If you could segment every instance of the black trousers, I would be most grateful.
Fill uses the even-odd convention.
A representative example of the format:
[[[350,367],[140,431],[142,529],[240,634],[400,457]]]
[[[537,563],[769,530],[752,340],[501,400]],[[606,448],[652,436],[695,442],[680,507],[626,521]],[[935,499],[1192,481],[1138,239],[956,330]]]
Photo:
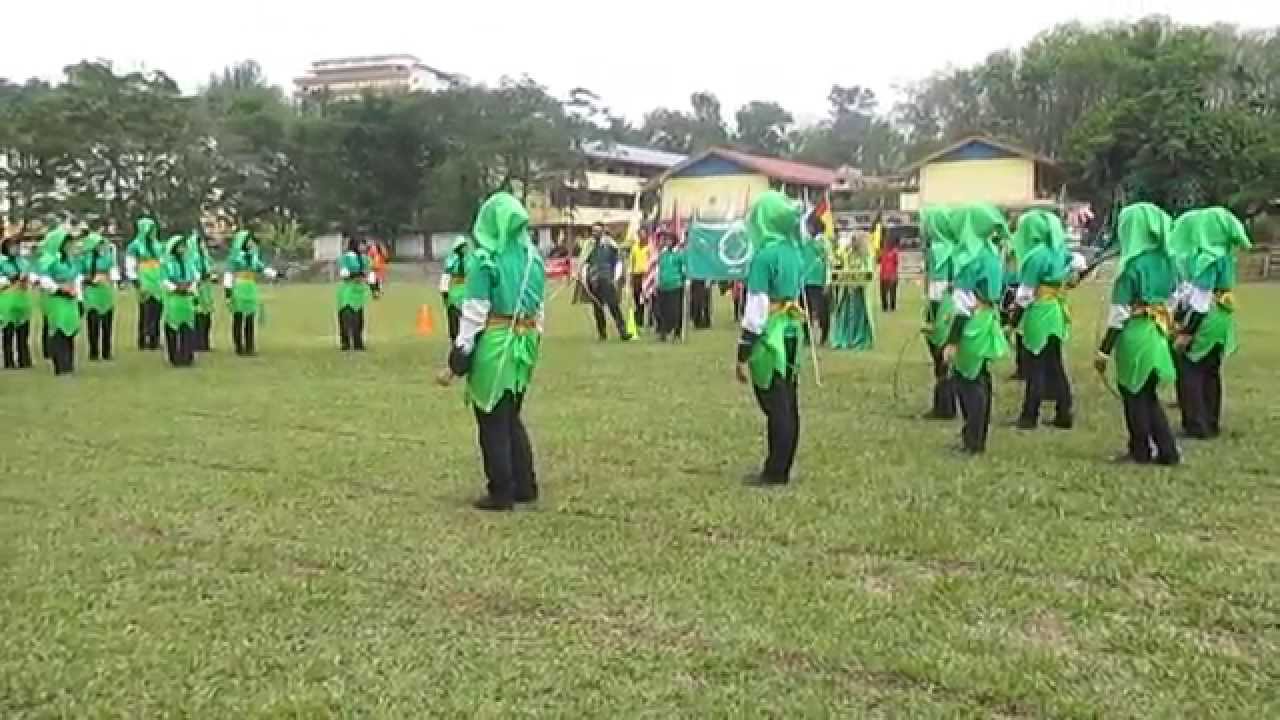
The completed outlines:
[[[1014,379],[1025,380],[1027,376],[1027,370],[1028,358],[1030,354],[1026,347],[1021,333],[1015,333],[1015,371],[1013,377]]]
[[[200,313],[198,312],[195,317],[195,350],[198,352],[211,352],[212,313]]]
[[[1027,350],[1024,369],[1025,377],[1025,387],[1024,398],[1020,419],[1029,422],[1038,422],[1042,402],[1046,399],[1052,399],[1055,403],[1056,418],[1060,420],[1067,420],[1072,416],[1073,402],[1071,386],[1064,367],[1061,340],[1056,337],[1050,337],[1046,345],[1038,356]]]
[[[660,339],[666,339],[669,335],[674,334],[678,337],[683,330],[684,292],[683,287],[670,290],[659,290],[657,296],[657,331]]]
[[[606,307],[615,324],[619,337],[627,337],[626,326],[619,305],[617,286],[609,279],[592,283],[589,289],[592,294],[593,313],[598,334],[601,340],[607,339],[605,311]]]
[[[159,299],[149,297],[142,300],[139,305],[138,326],[138,349],[143,350],[156,350],[160,348],[161,322],[163,308]]]
[[[1180,400],[1184,432],[1188,435],[1199,438],[1210,438],[1219,435],[1222,405],[1222,387],[1221,370],[1223,358],[1223,347],[1218,345],[1199,361],[1194,361],[1180,353],[1179,384],[1182,389]]]
[[[887,312],[896,311],[898,291],[898,281],[896,278],[891,280],[882,279],[880,283],[880,292],[882,311]]]
[[[831,315],[828,296],[826,290],[823,286],[806,285],[804,288],[803,303],[811,321],[806,324],[806,337],[810,327],[818,329],[822,346],[826,345],[829,337]]]
[[[365,347],[363,334],[364,328],[364,310],[347,307],[338,310],[338,319],[341,349],[345,351],[354,350],[363,351]]]
[[[451,344],[455,341],[460,330],[461,309],[450,305],[446,301],[446,316],[448,332]]]
[[[744,301],[745,289],[741,290],[735,289],[731,291],[733,306],[734,323],[740,323],[742,319],[744,310]]]
[[[503,502],[524,502],[536,499],[538,492],[531,445],[520,415],[524,396],[507,391],[488,414],[475,407],[475,415],[488,493],[491,498]]]
[[[972,453],[981,453],[985,451],[989,428],[993,394],[992,383],[989,369],[984,362],[982,369],[974,379],[970,380],[958,374],[952,376],[964,421],[962,432],[962,442],[965,450]]]
[[[14,325],[5,325],[1,332],[3,336],[3,369],[26,369],[32,366],[29,337],[30,322]]]
[[[256,314],[233,312],[232,334],[236,354],[243,356],[256,354]]]
[[[958,400],[957,400],[955,383],[949,368],[943,358],[943,348],[925,341],[933,364],[933,371],[935,379],[933,393],[933,404],[929,416],[945,419],[952,419],[956,417]]]
[[[41,317],[41,355],[44,360],[52,360],[52,344],[49,324],[47,318]]]
[[[110,360],[112,356],[112,346],[114,315],[114,310],[109,310],[103,313],[90,309],[86,313],[86,322],[88,334],[89,356],[90,361],[105,360]]]
[[[1175,440],[1157,393],[1158,377],[1153,373],[1141,390],[1135,394],[1121,387],[1120,392],[1128,435],[1128,454],[1135,462],[1146,464],[1154,460],[1162,464],[1176,464],[1180,458]]]
[[[643,290],[644,278],[644,274],[631,274],[631,288],[633,304],[634,320],[637,328],[645,327],[645,315],[646,305],[644,301]]]
[[[760,408],[766,417],[767,454],[762,472],[764,479],[777,483],[788,483],[799,443],[800,424],[796,367],[798,344],[797,339],[786,339],[785,344],[788,370],[784,373],[775,373],[769,388],[763,389],[752,385]]]
[[[175,329],[166,324],[164,330],[166,348],[170,364],[175,367],[189,367],[193,365],[195,355],[196,329],[191,325],[183,325]]]
[[[690,285],[690,319],[694,328],[704,329],[711,327],[712,302],[710,286],[705,280],[693,280]]]
[[[52,364],[55,375],[71,374],[74,370],[74,336],[70,336],[58,331],[52,331],[49,336],[48,341],[49,358]]]

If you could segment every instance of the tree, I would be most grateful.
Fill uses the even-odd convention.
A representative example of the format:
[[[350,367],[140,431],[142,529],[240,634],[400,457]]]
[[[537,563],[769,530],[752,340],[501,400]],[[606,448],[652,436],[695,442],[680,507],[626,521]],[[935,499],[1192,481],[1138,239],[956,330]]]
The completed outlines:
[[[780,105],[774,102],[752,101],[738,110],[735,117],[737,128],[735,143],[747,152],[756,152],[774,156],[783,156],[789,154],[791,148],[788,132],[794,121],[793,116]]]

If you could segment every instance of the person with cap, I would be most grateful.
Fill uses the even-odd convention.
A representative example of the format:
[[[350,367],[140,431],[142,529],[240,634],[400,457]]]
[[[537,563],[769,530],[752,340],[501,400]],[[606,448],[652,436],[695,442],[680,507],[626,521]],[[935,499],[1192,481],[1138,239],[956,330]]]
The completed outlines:
[[[748,483],[754,485],[783,485],[789,483],[799,441],[800,423],[797,382],[800,346],[806,319],[798,300],[803,292],[804,268],[801,246],[800,208],[779,191],[767,191],[754,200],[746,220],[746,231],[754,249],[746,279],[746,296],[741,335],[737,345],[735,374],[740,383],[751,383],[758,404],[766,418],[767,453],[761,471],[748,476]]]
[[[585,286],[590,296],[599,341],[607,340],[605,309],[607,309],[615,324],[620,339],[625,342],[633,339],[628,332],[619,306],[618,285],[622,277],[623,265],[618,246],[611,236],[605,233],[603,224],[597,223],[592,227],[593,242],[584,262]]]
[[[144,215],[135,221],[135,237],[126,248],[125,275],[138,292],[138,350],[158,350],[160,346],[160,328],[164,295],[162,261],[163,248],[159,245],[157,221]]]
[[[215,289],[217,285],[217,270],[204,235],[198,228],[192,230],[190,236],[190,260],[198,278],[195,313],[195,331],[194,348],[196,352],[212,352],[212,326],[216,303],[215,296]]]
[[[953,298],[955,313],[943,355],[947,366],[951,368],[964,424],[962,431],[962,451],[974,455],[985,452],[990,424],[993,393],[989,364],[1008,354],[1008,344],[1001,329],[997,306],[1003,294],[1003,273],[1001,253],[998,246],[1009,235],[1003,216],[995,206],[980,204],[958,208],[952,217],[956,224],[957,240],[953,258],[954,267]]]
[[[466,397],[474,409],[488,492],[473,504],[479,510],[508,511],[518,504],[535,502],[539,493],[531,443],[521,415],[540,354],[544,308],[545,270],[542,257],[528,235],[528,212],[511,193],[501,192],[492,195],[480,208],[474,224],[459,334],[451,349],[448,365],[436,378],[441,385],[448,385],[454,377],[466,377]]]
[[[167,242],[162,266],[165,295],[163,307],[163,329],[168,359],[172,367],[189,367],[193,365],[196,347],[196,326],[198,289],[200,278],[196,260],[197,251],[193,236],[174,235]]]
[[[1066,306],[1065,290],[1070,281],[1072,269],[1071,256],[1066,246],[1066,231],[1057,215],[1037,208],[1021,215],[1013,241],[1013,254],[1017,259],[1018,271],[1009,323],[1020,335],[1025,353],[1025,393],[1017,428],[1035,430],[1039,424],[1041,402],[1051,397],[1055,404],[1054,427],[1068,429],[1074,425],[1072,392],[1064,361],[1064,344],[1069,338],[1070,324]]]
[[[660,342],[665,342],[673,335],[676,340],[680,340],[683,332],[684,314],[684,296],[687,273],[686,259],[683,251],[676,246],[677,239],[672,234],[664,234],[663,243],[658,259],[655,317],[657,325],[657,337]]]
[[[450,343],[456,340],[460,326],[461,310],[466,290],[466,262],[468,241],[464,238],[460,237],[455,240],[443,265],[443,273],[447,280],[447,286],[441,284],[444,289],[444,299]]]
[[[256,355],[256,326],[260,305],[258,281],[260,275],[273,280],[277,275],[275,270],[265,265],[260,256],[257,240],[250,231],[241,229],[233,235],[231,246],[226,262],[223,283],[226,297],[232,312],[232,334],[236,355],[245,357]]]
[[[1122,402],[1128,436],[1128,450],[1118,460],[1143,464],[1177,465],[1182,458],[1158,395],[1159,385],[1174,381],[1176,375],[1168,337],[1172,329],[1169,300],[1174,291],[1177,273],[1169,247],[1172,220],[1162,209],[1149,203],[1138,203],[1124,208],[1118,216],[1117,235],[1120,246],[1120,255],[1111,294],[1107,329],[1094,360],[1095,369],[1103,375],[1114,354],[1115,379]]]
[[[75,254],[75,246],[70,240],[70,234],[64,227],[58,227],[46,234],[40,250],[41,283],[44,294],[43,306],[48,334],[48,353],[55,375],[68,375],[74,372],[74,340],[80,329],[80,307],[83,297],[81,265]]]
[[[1224,360],[1238,350],[1234,291],[1238,275],[1237,252],[1252,247],[1247,231],[1238,218],[1224,207],[1210,207],[1185,213],[1175,224],[1170,247],[1179,264],[1185,268],[1188,282],[1185,300],[1186,312],[1174,342],[1176,352],[1184,358],[1181,364],[1185,377],[1180,399],[1184,435],[1197,439],[1208,439],[1220,436],[1223,396],[1221,369]]]
[[[116,301],[116,290],[121,278],[114,244],[104,239],[96,226],[86,236],[82,243],[80,258],[83,277],[83,292],[90,361],[111,361],[113,353],[114,312]]]
[[[3,338],[3,369],[27,369],[32,367],[29,335],[32,304],[29,288],[33,280],[28,260],[20,255],[18,237],[7,236],[0,240],[0,332]]]
[[[354,234],[349,237],[346,251],[339,259],[339,275],[340,279],[337,296],[340,347],[343,352],[353,351],[362,352],[366,350],[364,341],[365,309],[369,300],[378,290],[378,281],[370,256],[366,253],[362,239]]]
[[[932,363],[934,375],[933,400],[931,409],[924,414],[924,419],[951,420],[957,416],[957,401],[954,382],[943,358],[943,352],[950,334],[954,315],[952,258],[955,246],[955,236],[952,212],[945,207],[931,206],[921,210],[921,234],[924,242],[925,302],[922,331]]]

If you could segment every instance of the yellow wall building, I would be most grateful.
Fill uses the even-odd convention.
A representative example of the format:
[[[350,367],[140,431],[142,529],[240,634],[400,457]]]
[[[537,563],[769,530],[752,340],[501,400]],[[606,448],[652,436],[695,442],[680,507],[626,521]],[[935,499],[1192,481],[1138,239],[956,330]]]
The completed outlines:
[[[1054,203],[1062,186],[1063,176],[1054,161],[1027,150],[986,137],[974,136],[966,138],[923,159],[907,168],[908,183],[918,188],[917,193],[904,193],[903,200],[916,207],[982,202],[991,203],[1004,208],[1023,208]]]
[[[661,185],[661,218],[670,219],[678,215],[683,218],[695,216],[706,219],[725,219],[743,217],[753,198],[770,189],[780,189],[794,197],[807,197],[813,203],[836,181],[836,172],[827,168],[767,157],[751,155],[721,148],[712,148],[671,169],[656,181]]]

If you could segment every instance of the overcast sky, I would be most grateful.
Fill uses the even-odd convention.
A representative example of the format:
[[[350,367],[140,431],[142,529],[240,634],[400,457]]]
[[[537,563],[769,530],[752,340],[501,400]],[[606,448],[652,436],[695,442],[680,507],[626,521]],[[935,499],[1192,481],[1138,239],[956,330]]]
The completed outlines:
[[[970,64],[999,49],[1020,46],[1041,30],[1066,20],[1130,19],[1159,12],[1189,23],[1227,22],[1252,27],[1280,26],[1280,2],[1273,0],[1076,0],[1070,2],[919,0],[915,2],[811,0],[770,3],[766,0],[545,0],[356,0],[219,0],[201,3],[179,0],[5,0],[0,22],[8,30],[0,42],[0,76],[16,80],[35,75],[57,80],[62,67],[83,58],[108,58],[121,69],[161,68],[192,92],[223,66],[249,57],[261,62],[272,82],[288,88],[313,59],[409,51],[433,66],[486,82],[527,73],[561,95],[574,86],[591,88],[616,110],[635,120],[655,106],[687,107],[689,93],[707,88],[719,95],[729,120],[737,106],[754,99],[776,100],[805,120],[825,113],[825,96],[832,83],[868,85],[890,101],[896,88],[950,65]]]

